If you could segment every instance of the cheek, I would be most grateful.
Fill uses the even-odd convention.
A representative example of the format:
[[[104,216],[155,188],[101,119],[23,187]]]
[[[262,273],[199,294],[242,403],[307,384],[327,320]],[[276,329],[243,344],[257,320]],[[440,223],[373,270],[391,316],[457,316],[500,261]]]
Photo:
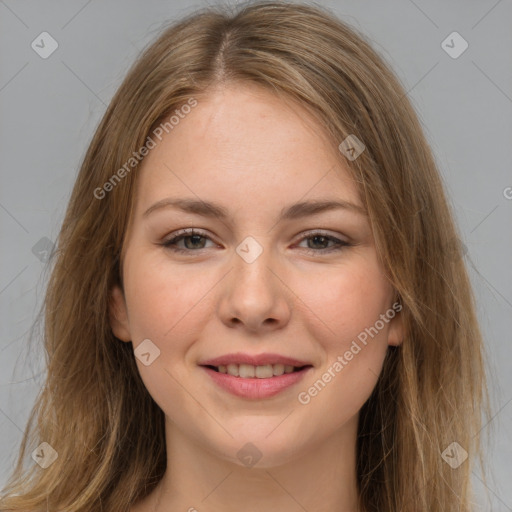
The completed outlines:
[[[159,407],[165,411],[181,411],[180,415],[195,415],[194,403],[183,390],[182,383],[189,379],[188,369],[184,362],[190,347],[198,339],[211,310],[211,306],[205,293],[213,286],[208,277],[196,271],[193,276],[170,265],[161,259],[152,259],[133,253],[131,261],[126,260],[125,269],[126,280],[125,285],[130,328],[135,349],[143,340],[149,339],[160,351],[158,356],[148,367],[136,358],[138,370],[146,388]]]
[[[344,352],[350,344],[360,333],[374,325],[381,315],[387,310],[390,290],[390,286],[376,265],[354,265],[334,271],[330,268],[323,278],[319,275],[310,278],[301,283],[297,283],[297,295],[302,299],[301,303],[305,305],[302,313],[309,316],[304,328],[309,329],[312,338],[323,344],[327,352]],[[381,337],[388,330],[382,329]]]
[[[179,269],[168,264],[164,258],[156,258],[134,253],[130,261],[126,260],[125,269],[126,280],[125,287],[130,325],[131,330],[140,336],[147,337],[151,334],[157,339],[162,339],[172,334],[189,315],[193,313],[194,307],[205,293],[205,282],[201,279],[192,279]]]
[[[329,273],[326,287],[310,284],[308,293],[305,287],[302,292],[308,307],[304,309],[304,315],[309,315],[305,325],[309,332],[309,336],[322,346],[323,360],[320,372],[302,386],[299,401],[302,405],[319,414],[328,407],[331,412],[334,423],[342,424],[359,410],[372,392],[380,373],[387,349],[387,335],[390,324],[379,319],[389,308],[388,300],[391,287],[377,266],[361,266]]]
[[[192,274],[171,266],[160,258],[154,259],[141,257],[134,256],[131,265],[127,260],[125,288],[130,328],[135,347],[144,339],[150,339],[160,350],[158,364],[168,368],[174,367],[178,373],[182,371],[183,362],[188,350],[195,340],[199,338],[211,311],[211,306],[207,291],[214,286],[213,280],[197,271]],[[142,375],[145,368],[138,363]]]

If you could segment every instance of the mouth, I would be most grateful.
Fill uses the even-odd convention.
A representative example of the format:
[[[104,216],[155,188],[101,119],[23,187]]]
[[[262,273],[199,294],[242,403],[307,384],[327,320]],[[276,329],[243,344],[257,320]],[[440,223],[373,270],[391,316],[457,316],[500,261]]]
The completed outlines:
[[[240,352],[218,356],[212,359],[204,360],[197,363],[218,388],[238,397],[249,400],[259,400],[271,398],[297,385],[309,372],[313,371],[313,365],[306,359],[300,360],[283,354],[271,353],[252,354]]]
[[[271,398],[297,385],[314,368],[310,364],[298,366],[282,363],[259,365],[230,363],[222,365],[203,364],[199,365],[217,387],[235,396],[248,400],[262,400]]]
[[[300,372],[312,367],[312,365],[297,366],[280,364],[255,365],[247,364],[239,364],[234,363],[226,365],[203,365],[203,366],[221,374],[225,374],[243,379],[266,379],[274,377],[278,377],[282,375]]]

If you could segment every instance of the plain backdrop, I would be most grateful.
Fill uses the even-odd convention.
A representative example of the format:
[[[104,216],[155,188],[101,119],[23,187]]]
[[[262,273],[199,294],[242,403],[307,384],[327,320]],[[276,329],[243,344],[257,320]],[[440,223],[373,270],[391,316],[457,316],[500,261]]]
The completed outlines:
[[[0,0],[0,137],[1,159],[0,218],[1,234],[0,301],[0,486],[4,484],[12,467],[33,402],[44,378],[44,354],[38,344],[28,346],[29,330],[39,311],[48,273],[45,259],[55,241],[78,169],[92,135],[111,98],[140,49],[157,36],[163,23],[205,6],[208,2],[91,0],[44,1]],[[368,36],[374,47],[396,71],[418,113],[436,157],[460,228],[467,263],[478,302],[478,314],[485,335],[494,418],[484,429],[494,440],[486,450],[491,472],[487,486],[488,502],[481,506],[483,510],[512,511],[512,350],[511,346],[512,312],[512,67],[512,2],[508,0],[466,0],[462,1],[420,0],[337,0],[321,3]],[[477,492],[484,497],[484,485],[476,474],[474,479]],[[54,44],[59,46],[50,56],[46,56]]]

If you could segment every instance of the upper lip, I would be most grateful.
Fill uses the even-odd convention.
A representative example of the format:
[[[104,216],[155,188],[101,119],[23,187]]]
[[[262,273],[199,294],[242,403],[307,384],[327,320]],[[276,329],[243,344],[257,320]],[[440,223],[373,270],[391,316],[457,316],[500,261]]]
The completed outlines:
[[[277,364],[290,365],[295,367],[299,367],[311,365],[310,363],[298,360],[294,358],[272,353],[265,353],[253,355],[242,353],[233,353],[224,355],[211,359],[200,362],[199,365],[204,366],[216,366],[232,364],[246,364],[255,366],[272,365]]]

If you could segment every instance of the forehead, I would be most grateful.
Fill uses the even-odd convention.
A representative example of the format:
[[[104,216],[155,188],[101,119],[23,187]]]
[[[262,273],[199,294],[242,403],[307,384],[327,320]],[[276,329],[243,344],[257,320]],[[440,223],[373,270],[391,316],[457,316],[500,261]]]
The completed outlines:
[[[199,199],[214,199],[230,208],[252,211],[274,205],[281,207],[285,199],[298,201],[306,198],[342,196],[346,200],[358,201],[357,189],[336,148],[323,127],[315,117],[303,107],[290,99],[279,97],[259,86],[248,85],[217,88],[204,95],[196,96],[197,105],[186,114],[181,115],[178,123],[169,130],[149,153],[139,169],[136,206],[138,212],[164,197],[171,195],[177,197],[194,195]]]

